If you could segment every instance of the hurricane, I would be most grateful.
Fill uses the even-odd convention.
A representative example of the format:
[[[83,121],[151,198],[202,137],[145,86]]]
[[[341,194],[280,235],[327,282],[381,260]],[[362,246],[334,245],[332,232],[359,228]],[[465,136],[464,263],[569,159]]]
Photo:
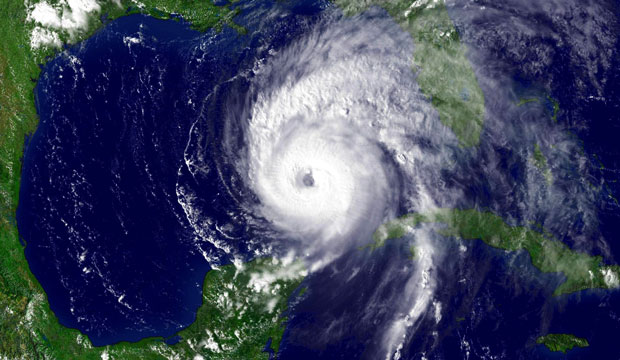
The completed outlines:
[[[1,285],[18,339],[37,348],[27,357],[70,349],[69,357],[138,359],[151,356],[185,359],[311,358],[408,359],[506,358],[545,359],[557,349],[597,359],[617,350],[607,336],[620,328],[612,310],[619,305],[620,271],[617,259],[618,208],[613,125],[617,114],[616,87],[618,77],[612,7],[585,8],[578,2],[539,7],[522,0],[498,4],[444,1],[378,1],[338,0],[203,2],[135,7],[109,14],[104,2],[83,15],[101,17],[101,29],[90,28],[90,21],[74,32],[45,20],[72,7],[32,0],[26,20],[42,66],[24,78],[19,90],[40,119],[36,132],[14,136],[24,141],[20,181],[15,223],[14,244],[7,251],[18,266],[6,267],[6,284]],[[82,40],[52,53],[43,52],[41,33],[59,35],[50,47],[73,37]],[[26,115],[24,108],[7,103],[3,111]],[[14,292],[26,283],[29,293]]]
[[[250,74],[245,73],[237,76],[249,81],[247,92],[241,98],[232,91],[222,91],[224,134],[221,145],[226,160],[216,165],[221,174],[235,174],[225,187],[237,204],[239,211],[232,223],[242,223],[263,236],[279,239],[282,247],[304,261],[312,272],[321,270],[348,252],[355,251],[371,242],[375,231],[381,224],[405,212],[424,212],[437,206],[437,199],[444,203],[455,194],[436,186],[442,168],[458,146],[455,136],[439,120],[436,112],[418,86],[412,66],[413,42],[397,25],[377,10],[361,16],[346,18],[338,14],[325,17],[307,33],[285,48],[271,51],[256,61]],[[416,232],[414,242],[418,249],[419,259],[411,270],[403,290],[391,300],[405,304],[381,325],[385,330],[383,349],[388,357],[398,352],[408,328],[412,327],[431,303],[435,284],[433,269],[441,258],[441,251],[428,229]],[[202,236],[235,258],[239,252],[230,242],[220,242],[222,230],[210,220],[204,220],[195,227],[204,234],[209,224],[214,231]],[[203,147],[189,145],[187,166],[200,173]],[[254,243],[254,253],[273,252],[262,243]],[[186,206],[186,213],[195,217],[199,207]],[[377,293],[386,285],[378,284]],[[189,197],[185,195],[180,200],[185,203]],[[195,139],[203,139],[197,131]]]
[[[405,206],[410,210],[422,210],[432,204],[427,191],[426,179],[430,177],[429,164],[438,159],[436,154],[426,153],[412,137],[434,141],[447,133],[436,117],[427,101],[417,87],[411,65],[412,43],[393,23],[385,19],[354,19],[336,21],[330,19],[295,44],[261,61],[257,68],[245,109],[227,121],[242,121],[246,145],[236,166],[261,204],[252,210],[266,219],[285,236],[301,240],[312,247],[337,247],[350,241],[367,241],[376,228]]]

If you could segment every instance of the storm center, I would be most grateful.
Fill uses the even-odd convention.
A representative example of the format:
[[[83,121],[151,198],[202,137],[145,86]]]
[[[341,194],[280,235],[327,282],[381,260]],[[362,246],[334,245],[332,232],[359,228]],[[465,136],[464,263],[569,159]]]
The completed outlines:
[[[307,187],[311,187],[314,186],[315,181],[311,171],[309,171],[303,176],[302,180],[303,184]]]

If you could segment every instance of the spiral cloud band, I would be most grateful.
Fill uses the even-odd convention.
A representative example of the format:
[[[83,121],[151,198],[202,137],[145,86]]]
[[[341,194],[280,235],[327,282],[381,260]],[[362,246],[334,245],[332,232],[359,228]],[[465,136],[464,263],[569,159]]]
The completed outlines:
[[[258,67],[255,83],[255,98],[249,111],[250,119],[246,129],[247,158],[243,165],[247,168],[249,184],[260,200],[260,213],[288,236],[331,244],[357,238],[367,241],[376,227],[396,212],[401,200],[410,202],[420,195],[423,184],[417,180],[416,163],[425,161],[418,146],[411,138],[443,131],[429,115],[433,113],[417,88],[411,66],[412,42],[395,24],[383,18],[340,21],[321,28],[305,39],[273,56]],[[403,193],[414,198],[402,199]]]
[[[327,22],[308,37],[260,62],[257,68],[244,123],[246,151],[239,162],[239,173],[247,173],[247,185],[256,195],[260,204],[252,210],[270,222],[285,238],[300,240],[301,249],[310,263],[311,270],[321,268],[354,245],[367,244],[378,226],[401,212],[422,212],[436,206],[435,199],[445,195],[436,181],[447,151],[457,142],[452,133],[439,122],[436,113],[419,90],[412,67],[413,44],[410,38],[393,22],[380,14]],[[388,322],[382,325],[382,350],[387,358],[398,357],[405,337],[432,302],[435,285],[434,266],[440,255],[431,237],[420,234],[414,241],[420,253],[404,289],[390,303],[403,304]],[[383,285],[377,283],[377,292],[384,291]]]
[[[371,9],[360,17],[344,18],[336,13],[320,20],[310,32],[281,50],[265,50],[266,57],[257,60],[252,69],[241,73],[217,87],[205,102],[205,107],[214,106],[223,112],[215,119],[206,116],[194,122],[185,154],[185,164],[180,169],[176,196],[196,234],[196,247],[210,263],[216,265],[222,255],[240,266],[245,256],[278,256],[284,252],[303,258],[310,271],[343,271],[355,276],[366,261],[373,263],[369,252],[356,251],[357,247],[368,244],[378,226],[402,213],[424,212],[441,204],[450,204],[455,195],[441,186],[441,171],[458,143],[452,132],[442,125],[435,111],[419,89],[412,66],[413,44],[411,38],[384,13]],[[396,293],[389,290],[390,281],[376,284],[375,294],[367,294],[369,314],[363,315],[377,332],[378,350],[389,357],[397,355],[406,335],[414,329],[433,300],[435,286],[434,269],[442,253],[431,236],[421,232],[412,240],[419,253],[415,262],[407,262],[410,270],[384,267],[386,281],[397,271],[403,288]],[[346,266],[337,261],[344,253],[360,259]],[[385,314],[386,304],[394,304],[395,313]],[[224,126],[210,126],[214,120]]]

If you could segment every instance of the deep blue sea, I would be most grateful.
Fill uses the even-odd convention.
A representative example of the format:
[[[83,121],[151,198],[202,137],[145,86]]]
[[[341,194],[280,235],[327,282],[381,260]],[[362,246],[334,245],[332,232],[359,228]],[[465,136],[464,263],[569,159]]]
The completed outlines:
[[[35,91],[40,123],[25,145],[17,221],[30,267],[47,294],[52,309],[63,325],[83,331],[98,346],[156,336],[168,337],[192,323],[201,300],[203,278],[211,268],[208,261],[222,251],[198,239],[178,200],[177,187],[182,183],[200,198],[200,215],[226,223],[237,201],[215,170],[200,178],[189,177],[186,163],[189,131],[204,131],[205,164],[217,163],[226,102],[221,99],[244,95],[249,83],[238,76],[270,51],[281,49],[310,29],[324,11],[338,11],[324,2],[244,2],[238,4],[244,11],[235,21],[249,30],[246,36],[226,27],[220,33],[192,31],[187,23],[132,15],[113,21],[87,40],[69,48],[45,65]],[[614,338],[620,331],[620,296],[619,291],[586,291],[563,297],[551,296],[561,277],[555,274],[542,274],[531,266],[527,253],[508,254],[477,241],[464,242],[468,249],[462,256],[458,240],[445,238],[446,260],[436,275],[439,284],[435,299],[443,304],[442,321],[436,324],[432,314],[425,315],[414,337],[403,350],[403,358],[465,358],[552,359],[617,358],[620,354]],[[615,57],[604,89],[605,99],[574,98],[574,78],[582,73],[564,60],[572,48],[564,43],[545,72],[528,73],[526,63],[514,63],[501,56],[502,46],[490,47],[470,57],[477,72],[502,71],[509,80],[500,91],[481,83],[489,107],[512,107],[501,121],[555,125],[549,121],[549,105],[515,109],[503,96],[507,91],[556,99],[561,107],[557,122],[579,139],[591,162],[589,180],[600,187],[596,226],[572,216],[566,223],[544,224],[570,245],[584,246],[573,239],[588,235],[604,238],[609,249],[594,241],[587,249],[613,263],[620,259],[620,208],[608,195],[620,197],[617,172],[620,167],[620,57]],[[394,242],[371,255],[356,250],[306,280],[307,296],[295,302],[281,348],[281,359],[348,359],[370,357],[382,348],[373,325],[392,315],[390,303],[375,314],[366,314],[370,300],[378,304],[398,293],[407,280],[400,270],[410,264],[405,245]],[[444,174],[447,187],[468,184],[462,206],[488,208],[517,221],[549,221],[536,212],[520,212],[518,202],[525,190],[509,184],[525,182],[526,168],[516,147],[527,135],[504,142],[496,141],[496,128],[484,129],[480,150],[464,155],[464,165]],[[590,340],[590,348],[572,350],[566,355],[551,352],[534,342],[537,337],[548,332],[570,332]],[[466,43],[477,46],[469,36],[489,24],[472,20],[458,5],[450,10]],[[498,159],[493,168],[509,176],[503,186],[493,186],[482,165]],[[254,234],[242,224],[230,231],[239,237],[232,246],[243,252]],[[333,269],[348,270],[355,268],[360,272],[352,281],[345,281]],[[260,16],[277,7],[279,17]],[[380,282],[385,293],[374,292]],[[500,120],[488,119],[492,127]],[[556,206],[574,206],[569,201]],[[371,16],[388,16],[380,11]]]
[[[281,46],[298,33],[298,23],[312,21],[305,13],[312,8],[300,5],[300,11],[290,11],[264,34],[251,28],[261,24],[258,18],[237,21],[253,31],[252,36],[242,36],[228,27],[216,35],[213,31],[201,34],[180,21],[163,21],[140,15],[124,17],[112,22],[86,41],[68,49],[47,64],[36,88],[37,109],[40,116],[39,128],[26,142],[18,221],[31,269],[48,294],[51,307],[63,325],[83,330],[97,346],[124,340],[135,341],[148,336],[169,336],[193,322],[196,310],[201,304],[203,278],[210,268],[201,251],[210,251],[197,242],[177,199],[176,188],[191,125],[205,110],[205,100],[217,85],[238,74],[239,67],[249,67],[261,52]],[[225,190],[208,186],[216,180],[207,177],[199,191],[212,217],[225,216],[226,197],[217,195]],[[260,3],[256,7],[272,7],[271,3]],[[259,50],[266,43],[270,47]],[[217,120],[210,123],[217,128]]]

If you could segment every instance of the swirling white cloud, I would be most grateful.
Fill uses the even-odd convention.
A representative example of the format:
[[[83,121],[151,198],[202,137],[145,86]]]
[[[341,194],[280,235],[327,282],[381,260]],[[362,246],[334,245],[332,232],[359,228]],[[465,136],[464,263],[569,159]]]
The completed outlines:
[[[392,23],[383,18],[341,21],[322,27],[294,45],[268,59],[258,69],[255,84],[256,100],[251,104],[250,119],[246,129],[247,157],[242,171],[247,170],[249,184],[261,201],[260,213],[287,236],[322,243],[346,242],[353,238],[367,242],[376,227],[394,215],[401,200],[409,202],[413,207],[430,206],[423,203],[424,186],[417,164],[435,160],[432,155],[423,153],[411,137],[429,137],[444,130],[433,116],[434,112],[417,87],[411,65],[412,44],[410,39]]]

